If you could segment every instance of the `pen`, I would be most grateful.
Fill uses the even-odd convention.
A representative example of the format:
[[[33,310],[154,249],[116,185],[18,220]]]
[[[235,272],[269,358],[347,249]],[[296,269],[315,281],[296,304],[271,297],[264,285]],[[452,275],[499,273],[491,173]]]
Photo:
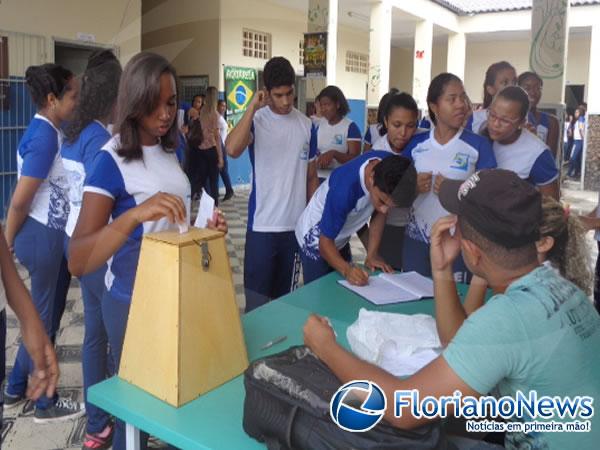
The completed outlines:
[[[286,340],[287,338],[287,336],[282,336],[275,338],[275,339],[268,342],[259,349],[264,350],[265,350],[270,348],[277,344],[278,344]]]

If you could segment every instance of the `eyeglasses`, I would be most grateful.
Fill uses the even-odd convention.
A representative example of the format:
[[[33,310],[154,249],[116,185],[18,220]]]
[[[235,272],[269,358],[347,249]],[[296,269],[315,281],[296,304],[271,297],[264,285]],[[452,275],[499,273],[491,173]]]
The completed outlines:
[[[503,127],[507,127],[511,125],[517,125],[520,121],[520,119],[513,119],[513,120],[496,115],[493,111],[489,110],[487,112],[488,121],[493,120],[491,121],[496,121]]]

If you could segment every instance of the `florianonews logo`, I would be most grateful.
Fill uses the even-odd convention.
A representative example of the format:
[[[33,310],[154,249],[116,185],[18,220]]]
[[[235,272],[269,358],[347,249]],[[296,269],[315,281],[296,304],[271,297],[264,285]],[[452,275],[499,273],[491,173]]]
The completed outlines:
[[[333,396],[330,403],[330,414],[333,421],[341,428],[347,431],[354,432],[363,432],[372,429],[383,418],[386,408],[386,398],[381,388],[376,384],[367,380],[354,380],[342,386],[338,390]]]

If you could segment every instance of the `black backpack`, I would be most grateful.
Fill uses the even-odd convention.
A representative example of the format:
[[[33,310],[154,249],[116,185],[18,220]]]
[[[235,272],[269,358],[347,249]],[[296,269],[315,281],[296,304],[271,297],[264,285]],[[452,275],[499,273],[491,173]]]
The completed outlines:
[[[333,449],[387,450],[392,449],[428,450],[446,450],[446,439],[441,423],[434,422],[410,431],[397,429],[382,421],[369,431],[361,433],[352,433],[339,428],[330,417],[329,408],[330,400],[341,384],[334,374],[304,346],[295,346],[278,354],[254,361],[244,373],[245,394],[243,426],[246,433],[260,442],[265,442],[269,450],[281,450],[304,449],[310,450]]]

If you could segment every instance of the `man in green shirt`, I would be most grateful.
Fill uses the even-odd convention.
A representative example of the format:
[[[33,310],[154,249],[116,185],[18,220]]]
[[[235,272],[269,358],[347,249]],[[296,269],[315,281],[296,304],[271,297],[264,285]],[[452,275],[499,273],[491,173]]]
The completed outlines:
[[[511,171],[493,169],[478,172],[465,181],[445,180],[441,187],[439,196],[443,207],[456,215],[440,219],[433,228],[431,240],[431,260],[436,302],[441,301],[460,307],[452,274],[452,263],[461,252],[469,270],[487,281],[495,295],[482,307],[466,319],[441,356],[408,379],[400,380],[381,369],[359,359],[338,345],[326,319],[312,315],[304,326],[305,342],[332,370],[343,383],[356,379],[366,379],[377,383],[387,395],[388,405],[394,405],[394,391],[417,389],[421,396],[452,396],[457,389],[464,396],[478,397],[491,394],[514,397],[519,390],[527,397],[534,390],[538,396],[561,397],[589,396],[595,399],[600,397],[600,359],[596,356],[600,345],[600,317],[583,292],[551,269],[538,265],[535,243],[539,238],[539,225],[542,217],[541,194]],[[591,431],[577,433],[557,432],[507,433],[505,448],[558,449],[596,449],[600,440],[600,420],[591,416]],[[388,406],[384,419],[401,428],[413,428],[427,418],[418,419],[407,413],[395,418],[393,407]],[[555,416],[547,418],[513,417],[512,422],[550,421],[567,422],[575,419]]]

